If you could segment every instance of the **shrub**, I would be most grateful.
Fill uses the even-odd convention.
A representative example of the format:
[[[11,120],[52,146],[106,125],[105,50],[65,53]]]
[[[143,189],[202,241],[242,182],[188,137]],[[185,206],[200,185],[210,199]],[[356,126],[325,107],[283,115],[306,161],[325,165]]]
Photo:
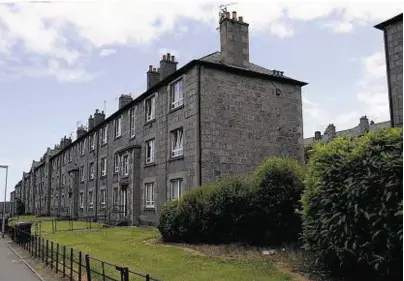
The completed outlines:
[[[393,275],[402,271],[402,182],[403,174],[402,151],[402,129],[390,129],[375,133],[370,133],[360,138],[339,138],[327,144],[318,144],[314,145],[305,182],[306,186],[302,199],[303,207],[303,239],[306,249],[315,252],[317,256],[327,264],[331,266],[339,264],[338,270],[346,272],[361,265],[373,267],[376,271],[385,277]]]
[[[283,242],[295,241],[301,228],[300,216],[294,212],[298,205],[303,185],[302,181],[303,169],[296,161],[287,159],[273,158],[264,162],[251,177],[244,179],[238,176],[228,176],[214,183],[186,192],[182,198],[176,203],[168,203],[162,210],[160,217],[159,229],[165,241],[183,241],[191,243],[213,243],[246,242],[253,244],[279,244]]]
[[[248,212],[248,224],[249,236],[247,239],[250,243],[259,244],[263,244],[278,245],[282,243],[293,242],[298,240],[298,235],[301,230],[301,220],[300,216],[296,211],[300,204],[300,198],[303,188],[304,167],[294,160],[284,158],[272,157],[262,163],[253,174],[250,180],[252,184],[252,197],[250,209]]]

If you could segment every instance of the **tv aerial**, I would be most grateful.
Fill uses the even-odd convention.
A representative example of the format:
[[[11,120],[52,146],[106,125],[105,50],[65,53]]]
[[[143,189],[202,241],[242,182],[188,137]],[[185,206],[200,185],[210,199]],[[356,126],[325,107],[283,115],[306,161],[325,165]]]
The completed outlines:
[[[237,4],[237,2],[231,2],[233,3],[223,4],[219,5],[220,12],[219,13],[219,22],[221,22],[226,16],[227,11],[227,7],[233,5]],[[217,31],[219,28],[218,26]]]

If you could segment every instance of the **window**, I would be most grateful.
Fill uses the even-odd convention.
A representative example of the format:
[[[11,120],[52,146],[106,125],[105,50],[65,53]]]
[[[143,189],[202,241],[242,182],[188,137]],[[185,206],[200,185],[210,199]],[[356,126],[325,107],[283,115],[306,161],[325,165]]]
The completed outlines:
[[[101,194],[101,208],[105,208],[106,204],[106,190],[104,189],[102,189],[100,190]]]
[[[121,126],[122,116],[121,116],[116,119],[115,120],[115,138],[120,137],[121,135]]]
[[[84,195],[83,192],[80,192],[79,200],[80,204],[80,208],[83,208],[84,206],[84,197],[83,199]]]
[[[123,172],[124,176],[128,176],[129,172],[129,157],[128,155],[124,155],[123,160]]]
[[[64,208],[65,203],[65,199],[64,194],[62,194],[61,199],[61,207]]]
[[[67,155],[65,152],[63,155],[63,164],[66,164],[67,160]]]
[[[93,191],[89,191],[89,208],[92,209],[93,209],[94,206],[93,201]]]
[[[118,188],[114,188],[113,191],[113,203],[114,205],[118,205]]]
[[[106,126],[102,128],[102,144],[106,144],[107,143],[108,135],[108,125],[106,125]]]
[[[85,175],[84,166],[81,166],[80,169],[80,176],[81,182],[84,182],[85,180]]]
[[[65,185],[65,176],[66,175],[62,174],[62,180],[61,178],[62,182],[62,187],[66,186]]]
[[[90,163],[89,166],[89,179],[92,180],[94,179],[94,163]]]
[[[129,113],[130,121],[130,137],[134,137],[135,135],[135,107],[131,108]]]
[[[73,154],[71,149],[70,148],[68,152],[69,162],[72,162],[72,157],[73,159],[72,154]]]
[[[181,128],[171,132],[171,156],[174,157],[182,156],[183,154],[183,129]]]
[[[146,122],[153,121],[151,120],[155,119],[155,96],[153,96],[151,97],[145,101],[145,108],[146,118]]]
[[[175,179],[170,181],[170,192],[169,196],[170,200],[177,200],[181,197],[182,193],[182,184],[183,180],[181,179]]]
[[[153,208],[155,207],[154,196],[154,183],[146,183],[145,186],[145,207],[148,208]]]
[[[120,156],[119,154],[115,154],[114,159],[114,169],[115,173],[118,173],[119,172],[120,160]]]
[[[101,161],[101,176],[106,176],[107,160],[106,158],[102,158]]]
[[[153,163],[154,161],[154,139],[150,139],[152,140],[146,141],[146,154],[145,152],[146,158],[146,164]]]
[[[86,141],[85,138],[81,143],[81,155],[84,156],[85,155],[85,151]]]
[[[95,133],[91,135],[89,139],[90,144],[89,146],[89,150],[91,151],[95,150],[95,141],[96,137]]]
[[[174,83],[170,86],[171,107],[171,109],[174,109],[182,105],[183,105],[183,80],[181,79]]]

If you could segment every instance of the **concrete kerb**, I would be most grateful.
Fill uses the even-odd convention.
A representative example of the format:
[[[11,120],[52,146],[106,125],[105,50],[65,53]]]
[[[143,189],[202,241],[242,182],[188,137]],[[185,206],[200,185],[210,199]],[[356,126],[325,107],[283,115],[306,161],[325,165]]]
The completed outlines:
[[[25,265],[31,270],[40,281],[45,281],[47,280],[43,279],[41,275],[30,265],[25,260],[12,246],[10,242],[6,242],[8,247],[12,250]]]

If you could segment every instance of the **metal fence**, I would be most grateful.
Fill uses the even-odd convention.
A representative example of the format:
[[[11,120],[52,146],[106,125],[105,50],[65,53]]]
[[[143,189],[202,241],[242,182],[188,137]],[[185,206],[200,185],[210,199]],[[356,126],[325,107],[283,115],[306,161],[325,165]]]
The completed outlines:
[[[25,250],[28,251],[33,258],[42,262],[52,270],[71,281],[139,281],[143,280],[150,281],[162,281],[152,277],[148,274],[143,274],[132,271],[127,267],[115,265],[83,253],[79,250],[48,240],[38,235],[33,235],[15,227],[9,230],[13,240]]]

